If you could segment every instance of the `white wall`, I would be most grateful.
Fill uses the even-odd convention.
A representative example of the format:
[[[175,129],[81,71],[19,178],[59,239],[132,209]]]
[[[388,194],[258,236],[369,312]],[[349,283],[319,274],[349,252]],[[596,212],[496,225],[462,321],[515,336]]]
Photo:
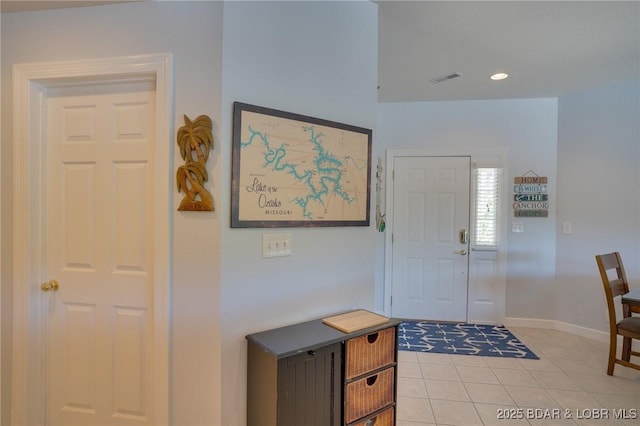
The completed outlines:
[[[602,331],[608,331],[605,299],[594,256],[598,254],[616,251],[621,252],[631,287],[638,287],[640,280],[640,126],[640,81],[635,81],[559,98],[558,176],[557,253],[557,293],[556,318],[560,321]],[[573,234],[561,234],[563,222],[571,222]]]
[[[220,425],[220,333],[219,329],[220,217],[227,204],[220,197],[220,147],[226,143],[221,137],[222,2],[145,2],[137,3],[2,15],[2,155],[2,206],[10,206],[12,197],[11,76],[11,67],[14,63],[37,62],[167,52],[173,53],[175,68],[175,129],[183,125],[182,116],[210,115],[214,122],[214,134],[216,147],[209,160],[209,187],[220,209],[215,213],[174,212],[173,220],[172,328],[171,363],[172,372],[171,419],[175,425]],[[2,220],[2,379],[2,424],[8,424],[9,408],[10,340],[11,255],[11,209],[4,209]],[[174,149],[173,168],[165,171],[169,177],[175,176],[175,170],[182,160]],[[172,185],[173,202],[176,209],[181,198]]]
[[[378,118],[377,149],[421,149],[455,153],[493,149],[508,150],[507,185],[511,185],[515,176],[520,176],[531,170],[539,175],[549,177],[549,218],[517,218],[524,226],[524,232],[519,234],[510,233],[513,209],[505,211],[504,218],[507,222],[507,264],[506,317],[553,319],[555,312],[554,307],[556,183],[557,99],[523,99],[518,100],[461,101],[441,102],[393,103],[379,103]],[[511,198],[513,193],[511,189],[508,193]]]
[[[292,253],[290,257],[263,259],[261,255],[261,235],[275,231],[267,229],[231,229],[229,215],[232,102],[239,101],[374,129],[376,125],[377,51],[377,6],[369,2],[229,2],[224,7],[223,109],[222,192],[222,263],[223,425],[240,426],[246,423],[246,334],[327,315],[353,308],[373,308],[375,227],[285,229],[292,234]]]

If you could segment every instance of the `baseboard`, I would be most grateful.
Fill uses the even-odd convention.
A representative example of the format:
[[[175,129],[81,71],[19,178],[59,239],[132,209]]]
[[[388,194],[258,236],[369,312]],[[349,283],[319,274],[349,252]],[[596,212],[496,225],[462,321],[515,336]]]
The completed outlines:
[[[555,329],[555,321],[553,320],[538,319],[526,318],[512,318],[506,317],[504,320],[504,325],[508,327],[523,327],[534,328]]]
[[[603,342],[608,343],[609,341],[609,333],[572,324],[560,321],[541,319],[519,318],[505,318],[504,325],[508,327],[520,327],[539,328],[557,330]]]

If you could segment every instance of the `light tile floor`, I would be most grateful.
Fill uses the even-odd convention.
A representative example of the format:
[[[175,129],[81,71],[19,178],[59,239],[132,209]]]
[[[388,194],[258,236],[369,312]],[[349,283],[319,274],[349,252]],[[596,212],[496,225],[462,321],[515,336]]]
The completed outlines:
[[[640,425],[640,371],[616,365],[613,376],[606,376],[608,344],[554,330],[509,327],[509,330],[539,356],[541,360],[533,360],[424,353],[399,351],[397,426],[453,425],[460,426],[487,425]]]

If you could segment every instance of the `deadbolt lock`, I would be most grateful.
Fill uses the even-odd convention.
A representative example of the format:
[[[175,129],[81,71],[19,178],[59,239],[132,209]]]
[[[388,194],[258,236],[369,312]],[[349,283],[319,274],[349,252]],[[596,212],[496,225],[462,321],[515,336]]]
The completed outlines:
[[[468,242],[468,231],[465,229],[460,229],[459,234],[459,242],[462,244],[467,244]]]
[[[57,291],[59,288],[59,284],[57,280],[53,279],[46,282],[41,285],[41,289],[46,292],[51,291]]]

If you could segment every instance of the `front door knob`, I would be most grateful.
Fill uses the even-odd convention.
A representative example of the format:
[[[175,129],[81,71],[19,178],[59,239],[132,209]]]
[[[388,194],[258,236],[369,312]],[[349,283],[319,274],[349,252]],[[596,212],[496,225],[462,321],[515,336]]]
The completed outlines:
[[[59,288],[59,284],[57,280],[53,279],[46,282],[41,285],[41,289],[46,292],[51,291],[57,291]]]

